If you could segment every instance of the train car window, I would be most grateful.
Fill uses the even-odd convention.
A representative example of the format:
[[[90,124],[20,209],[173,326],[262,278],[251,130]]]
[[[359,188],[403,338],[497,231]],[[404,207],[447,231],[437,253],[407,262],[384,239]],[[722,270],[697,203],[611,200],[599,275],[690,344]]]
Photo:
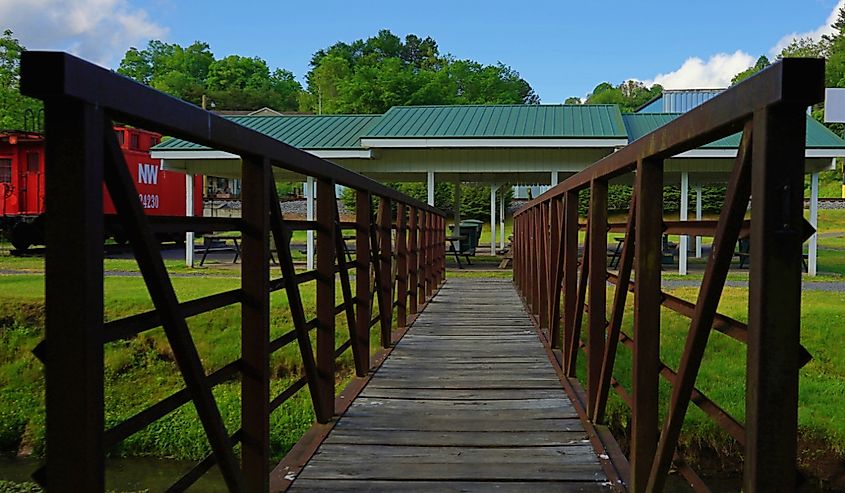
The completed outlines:
[[[159,143],[159,139],[157,137],[153,136],[150,139],[150,147],[152,147],[158,144]]]
[[[12,160],[3,158],[0,161],[0,183],[12,183]]]
[[[27,153],[27,171],[33,173],[39,172],[39,165],[40,163],[39,154],[35,152]]]
[[[118,141],[121,146],[123,146],[125,141],[125,134],[123,130],[116,130],[115,133]]]
[[[136,133],[131,133],[130,136],[130,149],[136,150],[139,149],[139,135]]]

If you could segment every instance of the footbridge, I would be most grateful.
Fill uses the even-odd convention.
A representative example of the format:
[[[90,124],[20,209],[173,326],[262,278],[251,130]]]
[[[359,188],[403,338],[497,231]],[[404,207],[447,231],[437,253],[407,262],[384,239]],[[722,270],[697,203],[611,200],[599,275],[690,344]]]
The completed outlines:
[[[513,279],[451,277],[446,273],[443,212],[331,163],[64,53],[26,52],[22,61],[22,92],[45,102],[47,154],[46,338],[34,352],[46,365],[47,461],[34,478],[52,492],[105,491],[105,459],[118,443],[182,406],[194,406],[212,451],[167,491],[183,491],[215,467],[228,491],[662,491],[671,475],[698,492],[709,489],[677,449],[681,428],[690,403],[708,415],[744,449],[744,492],[792,491],[796,483],[798,369],[811,357],[799,344],[802,242],[812,231],[802,216],[806,108],[823,99],[824,62],[811,59],[786,59],[569,178],[515,214]],[[243,218],[153,218],[144,215],[111,126],[115,121],[152,130],[242,156]],[[186,387],[117,423],[105,421],[104,347],[162,326]],[[671,157],[724,137],[740,141],[719,221],[673,222],[663,220],[663,164]],[[242,235],[241,287],[197,299],[179,300],[162,260],[155,233],[236,231]],[[107,220],[124,226],[155,308],[115,321],[104,317],[103,232]],[[746,406],[742,420],[731,415],[696,387],[699,367],[713,330],[733,338],[747,357]],[[713,236],[714,244],[695,303],[661,292],[661,241],[664,234]],[[193,340],[188,318],[230,305],[240,305],[241,355],[225,367],[207,368]],[[271,460],[271,415],[300,392],[307,394],[316,422],[280,462]],[[747,324],[716,311],[735,245],[739,237],[749,237],[751,261]],[[315,220],[293,220],[282,216],[273,178],[274,168],[316,178],[318,192]],[[680,363],[671,366],[661,359],[661,313],[666,308],[691,319]],[[633,181],[634,193],[626,223],[610,224],[607,215],[608,184]],[[301,372],[280,390],[269,365],[273,354],[289,346],[297,349]],[[301,271],[289,246],[293,233],[305,230],[316,234],[316,269]],[[224,382],[240,384],[240,411],[236,426],[227,426],[213,390]],[[611,390],[630,406],[629,430],[612,435],[605,423]],[[356,191],[355,217],[340,216],[335,195],[337,184]],[[607,269],[608,232],[625,237],[616,271]],[[284,295],[292,327],[280,328],[271,313],[271,297]],[[630,355],[629,375],[619,374],[620,347]],[[118,214],[104,218],[102,203],[107,192]],[[669,383],[670,397],[660,401],[660,378]],[[348,372],[336,363],[349,351],[353,355]],[[344,238],[352,235],[355,254],[348,256]],[[588,198],[588,208],[579,212],[580,196]]]

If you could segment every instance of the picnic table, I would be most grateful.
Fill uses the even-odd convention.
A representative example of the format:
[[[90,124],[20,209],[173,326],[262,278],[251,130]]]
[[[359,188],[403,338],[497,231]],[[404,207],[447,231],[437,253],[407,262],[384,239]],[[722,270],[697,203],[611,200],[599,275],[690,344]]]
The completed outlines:
[[[241,253],[240,246],[241,235],[225,234],[208,234],[203,236],[203,244],[201,248],[202,256],[199,265],[203,266],[206,259],[209,253],[213,252],[234,251],[234,256],[232,263],[237,263]],[[231,246],[226,245],[230,240],[234,244]]]
[[[461,263],[459,255],[464,255],[466,259],[468,265],[471,265],[468,254],[466,254],[463,252],[459,252],[456,246],[456,242],[464,242],[468,240],[468,235],[451,235],[446,237],[446,241],[450,244],[449,248],[448,253],[452,253],[455,256],[459,269],[463,269],[462,263]]]

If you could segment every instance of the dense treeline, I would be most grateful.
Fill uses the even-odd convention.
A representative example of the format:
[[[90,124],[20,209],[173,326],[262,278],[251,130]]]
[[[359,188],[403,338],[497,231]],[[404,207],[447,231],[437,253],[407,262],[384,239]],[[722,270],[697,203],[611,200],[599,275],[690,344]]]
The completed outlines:
[[[255,109],[267,106],[280,111],[293,111],[297,109],[299,97],[302,87],[291,72],[283,69],[271,70],[262,58],[233,55],[218,59],[213,55],[208,44],[198,41],[186,47],[153,39],[143,51],[133,47],[127,51],[117,71],[126,76],[179,98],[200,105],[204,94],[218,110]]]
[[[320,113],[381,113],[395,105],[456,104],[538,104],[540,100],[531,87],[517,72],[504,64],[486,65],[470,60],[463,60],[441,54],[436,41],[429,37],[422,39],[411,33],[402,40],[388,30],[381,30],[377,36],[349,43],[339,42],[313,55],[307,77],[307,91],[303,93],[300,109]]]
[[[338,42],[312,55],[304,89],[291,71],[280,68],[273,69],[262,58],[237,55],[216,58],[207,42],[198,41],[186,46],[152,39],[142,50],[134,46],[126,52],[117,70],[121,74],[179,98],[200,105],[205,97],[211,110],[249,110],[267,107],[280,111],[298,111],[314,113],[380,113],[396,105],[453,104],[536,104],[541,101],[530,85],[512,68],[504,64],[487,65],[441,53],[435,39],[409,34],[403,39],[383,29],[376,36],[347,43]],[[22,97],[18,91],[20,53],[25,49],[8,29],[0,40],[0,128],[23,129],[23,114],[28,109],[39,110],[40,102]]]
[[[253,109],[265,106],[282,111],[299,111],[323,114],[381,113],[396,105],[453,104],[520,104],[539,103],[539,98],[528,83],[513,69],[503,64],[486,65],[470,60],[460,60],[440,53],[436,40],[410,34],[402,39],[387,30],[381,30],[377,36],[348,43],[338,42],[327,48],[319,50],[312,56],[304,90],[291,72],[281,69],[271,71],[265,60],[234,55],[216,60],[207,43],[198,41],[186,47],[154,40],[144,49],[130,48],[121,62],[118,72],[150,86],[191,102],[199,103],[204,94],[219,109]]]

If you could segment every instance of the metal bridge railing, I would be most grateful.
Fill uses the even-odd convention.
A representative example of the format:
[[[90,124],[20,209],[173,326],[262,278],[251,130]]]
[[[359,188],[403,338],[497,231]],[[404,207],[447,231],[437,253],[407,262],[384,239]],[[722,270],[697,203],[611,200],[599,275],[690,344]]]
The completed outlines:
[[[689,402],[697,405],[744,448],[744,492],[793,491],[796,479],[798,369],[809,360],[809,353],[799,344],[802,245],[813,229],[802,217],[807,106],[823,100],[824,62],[819,59],[785,59],[559,184],[516,212],[514,226],[514,280],[551,347],[557,349],[562,368],[569,377],[575,377],[579,349],[586,353],[586,393],[579,405],[586,418],[597,424],[604,422],[609,389],[613,388],[632,409],[632,425],[628,487],[634,492],[661,491],[674,457],[679,471],[700,492],[707,487],[675,454],[679,436]],[[663,222],[663,160],[741,131],[742,137],[718,223]],[[695,386],[710,331],[716,330],[747,345],[745,424],[729,415]],[[711,235],[715,239],[695,304],[661,292],[661,236],[670,231],[675,234]],[[747,324],[716,312],[737,240],[743,230],[750,235],[750,274]],[[608,184],[611,179],[632,178],[635,184],[617,273],[607,272]],[[691,318],[683,354],[676,370],[660,360],[661,306]],[[625,390],[612,375],[619,343],[632,349],[632,388]],[[581,190],[589,190],[589,208],[583,254],[579,265],[578,195]],[[659,423],[658,379],[663,376],[673,388],[665,421]],[[623,333],[622,324],[629,290],[634,293],[633,334]],[[608,314],[606,295],[608,281],[616,286]],[[744,218],[751,202],[751,221]],[[580,335],[586,310],[585,336]]]
[[[402,328],[443,282],[445,221],[442,212],[367,178],[70,55],[56,52],[25,52],[22,57],[21,92],[45,101],[46,162],[46,339],[35,352],[45,362],[47,450],[46,466],[34,476],[52,492],[91,492],[104,490],[104,462],[107,449],[185,404],[194,404],[213,452],[168,490],[183,491],[216,463],[230,491],[268,491],[270,470],[269,414],[303,387],[308,387],[318,423],[330,422],[335,410],[336,357],[351,347],[358,377],[370,371],[370,329],[378,323],[383,348],[393,344],[393,313]],[[243,215],[241,219],[190,217],[151,218],[144,215],[112,128],[113,121],[145,128],[239,155],[242,159]],[[104,429],[104,344],[132,337],[157,327],[163,327],[186,387],[117,425]],[[178,300],[155,239],[155,232],[240,231],[243,235],[241,288],[189,301]],[[116,219],[123,225],[155,307],[153,311],[104,322],[103,183],[118,210]],[[207,375],[185,319],[232,304],[241,304],[241,357]],[[272,174],[273,166],[317,179],[316,221],[288,221],[282,216]],[[270,354],[295,341],[298,345],[305,374],[277,396],[270,397]],[[241,421],[239,430],[226,430],[211,388],[234,377],[241,380]],[[293,230],[316,230],[316,270],[296,273],[289,243]],[[285,289],[295,327],[276,339],[270,340],[270,292]],[[335,193],[336,183],[357,191],[356,220],[341,223]],[[316,282],[316,318],[307,321],[299,286],[310,281]],[[350,339],[335,348],[335,317],[345,315]],[[345,259],[343,230],[355,231],[356,260]],[[281,277],[270,278],[270,237],[278,254]],[[343,303],[335,305],[336,275],[340,280]],[[349,270],[355,272],[355,293],[350,282]],[[373,297],[378,301],[378,315],[373,317]],[[316,331],[316,348],[312,350],[311,331]],[[232,449],[240,444],[240,462]],[[378,198],[378,212],[374,213],[373,199]]]

